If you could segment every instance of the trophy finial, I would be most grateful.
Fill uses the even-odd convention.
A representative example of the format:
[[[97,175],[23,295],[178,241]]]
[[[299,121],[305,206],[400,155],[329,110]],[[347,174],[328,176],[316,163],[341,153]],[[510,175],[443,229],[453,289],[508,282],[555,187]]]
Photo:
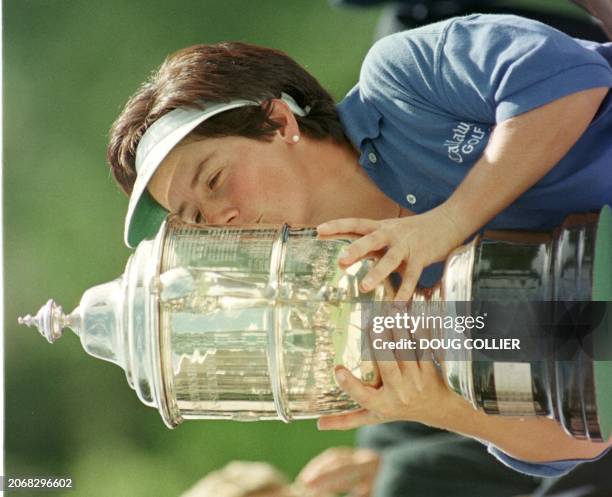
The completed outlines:
[[[53,343],[61,337],[63,328],[69,326],[74,329],[74,325],[69,315],[65,315],[61,306],[56,303],[52,298],[46,304],[42,306],[35,316],[28,315],[18,318],[18,323],[31,327],[37,327],[42,336],[46,338],[49,343]]]

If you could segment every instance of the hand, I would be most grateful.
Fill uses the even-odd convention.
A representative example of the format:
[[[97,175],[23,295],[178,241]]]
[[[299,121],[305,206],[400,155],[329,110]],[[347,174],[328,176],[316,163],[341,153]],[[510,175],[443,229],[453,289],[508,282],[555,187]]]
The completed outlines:
[[[320,417],[318,421],[318,429],[323,430],[333,429],[346,430],[366,425],[399,420],[415,421],[439,428],[453,430],[457,423],[466,416],[473,415],[474,411],[469,403],[446,386],[431,357],[426,354],[419,361],[413,351],[403,350],[402,354],[412,353],[412,360],[399,360],[390,358],[391,351],[372,349],[379,369],[382,385],[377,388],[364,384],[342,366],[337,366],[335,371],[337,384],[363,409],[351,412]],[[394,332],[387,330],[377,337],[386,342],[398,339],[391,336]]]
[[[423,269],[431,264],[445,259],[451,251],[462,243],[471,234],[464,232],[450,213],[448,208],[444,204],[423,214],[397,219],[377,220],[354,218],[338,219],[321,224],[317,228],[319,235],[357,234],[365,235],[348,245],[338,263],[343,267],[348,267],[363,257],[383,251],[383,255],[361,282],[361,290],[367,292],[373,289],[395,270],[402,276],[402,283],[395,296],[396,301],[409,300],[413,293]]]
[[[308,462],[297,477],[296,482],[304,487],[306,494],[313,497],[347,494],[351,497],[369,497],[380,463],[380,457],[377,452],[369,449],[361,449],[345,447],[335,447],[326,450]]]

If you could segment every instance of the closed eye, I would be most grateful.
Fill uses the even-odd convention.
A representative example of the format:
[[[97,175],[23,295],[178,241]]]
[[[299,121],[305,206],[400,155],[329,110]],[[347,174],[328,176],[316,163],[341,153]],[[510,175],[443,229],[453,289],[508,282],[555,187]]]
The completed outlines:
[[[194,218],[193,223],[198,224],[205,224],[205,219],[203,215],[199,212],[198,211]]]
[[[218,183],[221,173],[221,171],[219,170],[209,179],[208,184],[209,189],[214,190],[215,187]]]
[[[192,214],[186,214],[186,204],[182,204],[179,209],[176,213],[179,219],[183,222],[189,224],[206,224],[205,218],[198,210],[194,210]]]

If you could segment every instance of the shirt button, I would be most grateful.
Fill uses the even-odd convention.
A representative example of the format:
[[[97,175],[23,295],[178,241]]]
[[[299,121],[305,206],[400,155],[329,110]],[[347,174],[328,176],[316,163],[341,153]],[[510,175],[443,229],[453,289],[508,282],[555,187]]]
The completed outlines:
[[[375,153],[374,152],[370,152],[368,155],[368,159],[372,164],[376,164],[377,162],[377,157]]]
[[[415,195],[411,194],[408,194],[406,197],[407,201],[412,205],[416,203],[417,200]]]

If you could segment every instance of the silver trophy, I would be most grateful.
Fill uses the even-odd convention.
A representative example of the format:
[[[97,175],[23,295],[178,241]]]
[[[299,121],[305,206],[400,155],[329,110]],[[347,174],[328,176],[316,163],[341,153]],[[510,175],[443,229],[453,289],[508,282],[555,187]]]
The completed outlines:
[[[334,366],[343,365],[364,382],[376,386],[380,381],[375,363],[371,361],[367,314],[374,303],[392,299],[394,289],[389,281],[364,295],[357,285],[373,263],[365,259],[342,271],[336,262],[350,239],[319,239],[314,229],[283,226],[204,227],[185,225],[170,216],[154,240],[142,242],[131,257],[121,278],[86,290],[78,307],[67,316],[52,299],[33,317],[27,316],[19,322],[36,326],[51,343],[59,338],[65,326],[75,331],[88,354],[119,364],[143,403],[158,408],[167,426],[174,427],[184,419],[284,420],[312,418],[359,407],[335,384]],[[570,216],[554,233],[495,231],[482,234],[450,253],[441,280],[435,287],[417,289],[410,304],[423,303],[428,310],[459,302],[498,301],[530,302],[612,300],[612,291],[606,286],[612,279],[612,212],[608,207],[600,214]],[[572,436],[598,440],[606,437],[612,422],[612,361],[596,361],[581,351],[563,362],[553,356],[531,361],[483,361],[466,351],[446,357],[442,354],[435,358],[447,386],[489,414],[549,416],[558,420]],[[603,322],[612,327],[611,312]],[[612,344],[601,344],[609,350],[612,359]]]
[[[387,298],[384,284],[368,294],[361,294],[357,284],[370,268],[370,260],[360,261],[342,272],[336,262],[350,239],[319,240],[313,228],[267,227],[201,227],[184,224],[172,217],[165,222],[154,240],[142,242],[128,261],[124,274],[116,280],[89,289],[83,294],[79,306],[67,315],[52,299],[34,316],[20,317],[20,323],[37,326],[50,343],[59,339],[65,326],[77,333],[87,354],[118,364],[125,370],[128,382],[143,403],[158,408],[166,425],[173,428],[184,419],[283,420],[311,418],[359,407],[335,384],[334,367],[342,364],[361,380],[374,386],[380,382],[375,364],[361,360],[361,302]]]
[[[548,313],[546,336],[536,336],[537,347],[513,360],[512,354],[500,354],[500,359],[464,349],[452,354],[440,354],[440,365],[449,387],[488,414],[523,416],[544,416],[556,419],[572,437],[599,441],[609,439],[612,423],[612,210],[607,206],[598,214],[570,215],[561,226],[550,233],[511,231],[490,231],[476,237],[469,243],[455,250],[447,261],[442,281],[425,294],[414,298],[426,303],[443,302],[446,313],[459,303],[469,302],[472,308],[483,302],[493,308],[497,302],[517,311],[496,323],[518,330],[521,324],[530,323],[534,328],[525,332],[537,330],[537,319],[530,319],[530,313],[542,321],[542,309]],[[582,321],[561,322],[569,307],[585,310]],[[441,332],[435,329],[428,332],[440,336]],[[559,336],[570,330],[571,336]],[[493,337],[497,330],[489,330]],[[580,325],[586,331],[580,334]]]

